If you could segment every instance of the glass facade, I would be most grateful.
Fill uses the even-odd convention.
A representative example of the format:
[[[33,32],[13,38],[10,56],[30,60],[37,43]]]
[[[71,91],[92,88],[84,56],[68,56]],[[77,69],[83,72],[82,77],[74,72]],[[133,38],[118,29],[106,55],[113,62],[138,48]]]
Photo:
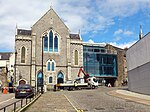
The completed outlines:
[[[117,77],[117,55],[112,53],[108,53],[107,51],[108,50],[103,47],[97,46],[90,46],[84,45],[83,48],[83,56],[84,68],[85,72],[89,74],[90,76],[103,77]]]

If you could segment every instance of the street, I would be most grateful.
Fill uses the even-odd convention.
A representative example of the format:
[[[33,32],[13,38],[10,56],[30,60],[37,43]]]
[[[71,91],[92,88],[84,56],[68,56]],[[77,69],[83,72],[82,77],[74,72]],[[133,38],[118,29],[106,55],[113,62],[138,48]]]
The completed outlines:
[[[121,99],[116,97],[114,97],[108,94],[108,92],[119,88],[98,87],[100,88],[93,90],[87,90],[69,91],[64,91],[52,92],[48,92],[44,94],[33,104],[29,107],[28,107],[26,111],[29,112],[43,112],[41,111],[48,112],[74,112],[78,110],[80,110],[86,112],[86,111],[89,112],[150,112],[150,106],[149,106],[134,102],[130,100]]]

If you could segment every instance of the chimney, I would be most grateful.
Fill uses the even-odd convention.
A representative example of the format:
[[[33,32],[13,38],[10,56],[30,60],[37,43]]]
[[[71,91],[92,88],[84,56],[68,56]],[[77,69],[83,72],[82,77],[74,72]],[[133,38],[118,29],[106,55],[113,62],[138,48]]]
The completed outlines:
[[[139,39],[142,39],[143,38],[142,27],[140,24],[140,30]]]

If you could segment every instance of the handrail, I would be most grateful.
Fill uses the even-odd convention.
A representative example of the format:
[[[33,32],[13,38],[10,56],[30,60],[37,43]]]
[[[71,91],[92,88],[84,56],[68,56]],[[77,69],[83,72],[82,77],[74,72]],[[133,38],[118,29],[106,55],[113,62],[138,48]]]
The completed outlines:
[[[0,109],[0,110],[4,110],[2,111],[6,112],[6,109],[11,106],[13,105],[13,112],[17,112],[18,109],[16,108],[22,107],[20,109],[25,106],[33,100],[39,95],[39,94],[38,90],[37,93],[36,91],[33,98],[29,97],[34,94],[31,94],[24,98],[16,101],[1,108]],[[21,106],[17,106],[18,101],[19,102],[21,102],[20,105]],[[25,99],[25,104],[23,104],[23,102]],[[28,103],[28,99],[30,99],[29,101]],[[31,101],[31,99],[32,99],[32,100]],[[11,109],[12,109],[12,108],[11,107]]]

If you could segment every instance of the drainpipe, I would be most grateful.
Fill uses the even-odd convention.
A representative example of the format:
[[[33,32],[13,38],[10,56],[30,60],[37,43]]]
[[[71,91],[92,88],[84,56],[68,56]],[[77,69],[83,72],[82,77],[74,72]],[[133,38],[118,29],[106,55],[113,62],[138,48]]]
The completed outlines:
[[[42,81],[43,79],[42,83],[45,82],[44,81],[43,76],[44,78],[43,69],[43,39],[44,37],[42,35]],[[41,92],[43,95],[44,91],[43,93],[43,86],[45,85],[42,84],[41,88]]]

